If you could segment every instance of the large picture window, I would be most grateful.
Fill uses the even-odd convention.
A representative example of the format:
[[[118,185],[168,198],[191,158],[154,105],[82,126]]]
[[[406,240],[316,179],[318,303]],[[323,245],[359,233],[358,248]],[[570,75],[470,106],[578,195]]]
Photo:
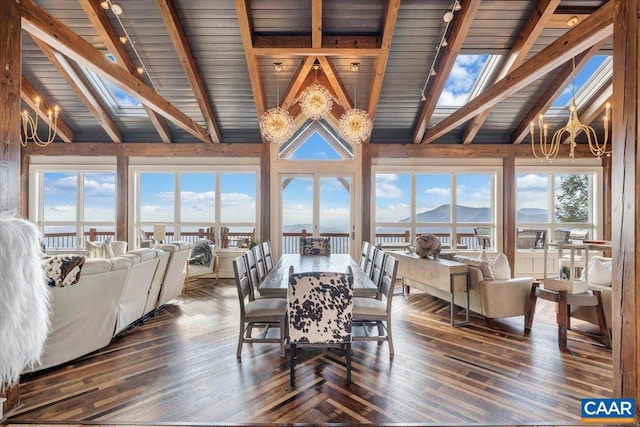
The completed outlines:
[[[464,173],[450,172],[434,166],[425,171],[416,171],[397,173],[391,173],[381,170],[376,172],[374,189],[375,211],[376,243],[389,244],[395,243],[399,244],[411,242],[418,234],[434,234],[439,238],[444,248],[473,250],[481,248],[496,250],[497,216],[496,196],[499,172],[498,168],[466,168]]]
[[[187,171],[168,171],[163,166],[147,169],[140,168],[135,174],[135,221],[132,235],[136,237],[138,246],[145,246],[158,240],[153,237],[154,227],[161,223],[166,231],[164,242],[176,240],[193,241],[204,238],[216,241],[220,247],[241,246],[255,238],[257,211],[256,197],[258,184],[256,170],[230,170],[195,167]]]
[[[592,239],[599,238],[601,233],[598,227],[599,221],[597,194],[594,190],[599,179],[598,172],[591,170],[538,171],[532,170],[519,170],[517,174],[516,197],[517,249],[544,249],[545,242]]]
[[[116,212],[116,174],[114,170],[78,170],[74,168],[59,170],[42,167],[33,171],[32,176],[36,184],[34,189],[30,217],[40,228],[43,234],[43,242],[47,250],[73,250],[85,248],[85,240],[102,241],[110,237],[115,238]]]

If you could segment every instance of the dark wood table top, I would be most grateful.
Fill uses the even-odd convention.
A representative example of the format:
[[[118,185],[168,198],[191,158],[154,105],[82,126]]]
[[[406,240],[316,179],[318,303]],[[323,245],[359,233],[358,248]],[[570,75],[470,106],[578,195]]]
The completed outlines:
[[[354,277],[354,296],[375,296],[377,292],[377,287],[364,272],[353,258],[347,254],[334,254],[327,256],[315,255],[283,254],[278,261],[271,272],[266,276],[263,282],[259,285],[258,291],[262,296],[286,298],[289,278],[289,267],[293,266],[294,272],[298,273],[307,272],[346,272],[347,266],[351,266]]]

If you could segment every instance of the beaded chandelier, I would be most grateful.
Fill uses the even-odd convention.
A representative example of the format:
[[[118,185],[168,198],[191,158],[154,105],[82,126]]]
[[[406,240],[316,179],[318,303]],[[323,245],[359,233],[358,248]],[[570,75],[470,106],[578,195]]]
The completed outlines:
[[[294,132],[294,120],[287,110],[286,110],[277,106],[268,110],[261,116],[259,124],[263,138],[272,143],[282,143],[288,140]],[[274,70],[278,73],[282,71],[282,63],[274,63]],[[277,103],[279,103],[279,82],[277,79]]]
[[[354,108],[345,112],[339,120],[338,129],[340,136],[348,142],[354,144],[359,144],[369,139],[373,127],[372,122],[367,111],[356,108],[357,104],[357,78],[354,84]],[[359,70],[359,63],[352,63],[350,70],[357,73]]]

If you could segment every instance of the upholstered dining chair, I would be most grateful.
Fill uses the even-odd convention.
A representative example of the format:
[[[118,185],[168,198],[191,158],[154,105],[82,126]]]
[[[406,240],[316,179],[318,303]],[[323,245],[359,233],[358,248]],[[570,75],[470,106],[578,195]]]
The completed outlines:
[[[330,242],[329,238],[306,237],[302,237],[300,240],[300,255],[330,255],[331,253]]]
[[[398,260],[392,256],[387,254],[385,258],[384,266],[380,289],[381,299],[377,299],[364,297],[353,297],[353,322],[355,325],[364,326],[365,336],[355,335],[351,338],[353,342],[364,341],[388,341],[390,356],[394,356],[394,351],[391,326],[391,314],[392,300],[396,279]],[[367,335],[367,326],[371,324],[376,324],[378,331],[378,335]],[[386,335],[384,332],[386,328]]]
[[[242,255],[233,261],[233,265],[240,305],[240,330],[237,351],[237,358],[241,358],[242,347],[244,343],[280,343],[280,349],[281,357],[285,357],[285,349],[286,325],[285,321],[287,308],[287,300],[284,298],[274,298],[254,299],[252,292],[245,260]],[[267,337],[270,327],[278,324],[279,330],[279,337],[275,338]],[[253,326],[262,327],[262,333],[260,337],[252,337],[252,330]]]
[[[295,273],[290,271],[288,293],[288,342],[290,346],[290,385],[294,386],[296,349],[300,346],[311,347],[341,347],[346,354],[346,383],[351,384],[351,340],[352,318],[353,275],[349,267],[346,273],[322,272],[315,272]]]

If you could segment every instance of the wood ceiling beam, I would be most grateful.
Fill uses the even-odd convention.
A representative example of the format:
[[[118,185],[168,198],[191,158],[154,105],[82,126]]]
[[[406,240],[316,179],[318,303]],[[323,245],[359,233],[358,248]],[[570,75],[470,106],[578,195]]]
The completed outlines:
[[[516,68],[523,63],[531,48],[551,18],[556,8],[560,3],[561,0],[540,0],[512,47],[494,81],[499,81]],[[473,118],[467,126],[463,138],[462,143],[467,144],[471,143],[492,111],[490,108]]]
[[[612,2],[607,2],[587,19],[566,33],[498,82],[452,114],[444,119],[426,132],[422,142],[429,143],[437,139],[486,109],[491,107],[557,67],[572,57],[608,37],[612,34]]]
[[[63,55],[36,37],[31,37],[58,71],[65,79],[76,94],[86,107],[93,115],[112,141],[116,143],[123,143],[123,135],[121,130],[99,99],[97,95],[92,89],[84,76],[76,70],[68,59]]]
[[[346,110],[353,108],[353,104],[351,99],[330,58],[322,56],[318,58],[323,72],[327,78],[333,91],[336,95],[337,102]]]
[[[246,0],[235,0],[235,5],[239,28],[242,40],[250,80],[258,117],[262,116],[266,110],[266,106],[264,96],[259,68],[253,46],[251,26],[250,22],[248,5]]]
[[[86,0],[78,0],[81,6],[109,52],[114,56],[118,64],[123,68],[127,70],[130,74],[144,83],[142,76],[137,73],[135,65],[123,43],[119,40],[119,36],[107,15],[105,10],[101,8],[98,1]],[[151,122],[163,142],[170,143],[172,139],[171,131],[165,119],[141,100],[143,107]]]
[[[313,48],[318,48],[322,47],[323,26],[322,15],[322,0],[312,0],[312,23],[311,28],[312,44],[311,44]]]
[[[443,48],[444,52],[441,57],[438,68],[427,93],[425,95],[426,101],[422,104],[422,108],[414,131],[413,140],[414,143],[420,143],[423,139],[426,129],[435,109],[438,100],[444,88],[446,82],[455,62],[456,57],[460,51],[477,13],[481,0],[470,0],[464,2],[464,6],[456,18],[454,26],[449,39],[447,48]]]
[[[516,144],[521,143],[529,133],[529,127],[531,122],[535,122],[539,114],[546,112],[551,106],[554,100],[562,93],[573,77],[573,68],[572,61],[570,60],[561,66],[555,77],[546,87],[543,93],[540,95],[515,128],[511,135],[511,143]],[[598,52],[604,42],[600,42],[575,57],[576,71],[581,70],[597,51]]]
[[[583,14],[561,13],[557,13],[557,12],[552,15],[550,20],[546,23],[546,28],[565,29],[565,30],[569,28],[568,24],[567,24],[570,19],[575,19],[577,20],[573,26],[587,18],[590,14]]]
[[[318,35],[314,41],[313,35],[270,35],[254,34],[252,38],[254,48],[280,48],[284,49],[288,48],[293,49],[324,48],[347,49],[379,49],[381,46],[381,40],[379,36],[354,35],[329,35],[325,34],[320,36],[321,44],[316,47],[313,43],[318,41]]]
[[[49,121],[48,113],[54,109],[46,103],[46,101],[41,98],[39,108],[36,109],[35,100],[39,95],[37,91],[23,75],[21,81],[21,97],[24,102],[29,105],[40,118],[46,122],[48,126],[53,126],[53,120]],[[57,135],[66,143],[73,142],[75,139],[75,135],[71,128],[67,124],[59,114],[56,124]]]
[[[380,48],[338,48],[323,47],[319,48],[295,47],[264,47],[262,48],[253,48],[254,55],[259,56],[336,56],[359,57],[377,57],[381,52]]]
[[[388,0],[387,7],[384,18],[381,48],[381,52],[375,61],[375,67],[372,79],[370,93],[368,111],[372,122],[374,122],[378,103],[382,88],[391,45],[400,6],[400,0]]]
[[[280,107],[288,110],[292,105],[298,96],[310,71],[313,67],[315,57],[306,57],[301,63],[294,75],[283,97]]]
[[[45,42],[71,59],[84,66],[128,92],[133,94],[142,102],[148,105],[156,111],[203,142],[209,142],[206,132],[203,128],[173,105],[126,70],[108,60],[101,52],[73,31],[30,0],[23,0],[22,21],[22,28],[26,31]]]
[[[207,127],[212,142],[221,143],[220,131],[208,95],[204,82],[195,62],[194,56],[190,48],[188,40],[175,7],[173,0],[156,0],[166,26],[184,70],[187,79],[194,93],[197,102]]]

